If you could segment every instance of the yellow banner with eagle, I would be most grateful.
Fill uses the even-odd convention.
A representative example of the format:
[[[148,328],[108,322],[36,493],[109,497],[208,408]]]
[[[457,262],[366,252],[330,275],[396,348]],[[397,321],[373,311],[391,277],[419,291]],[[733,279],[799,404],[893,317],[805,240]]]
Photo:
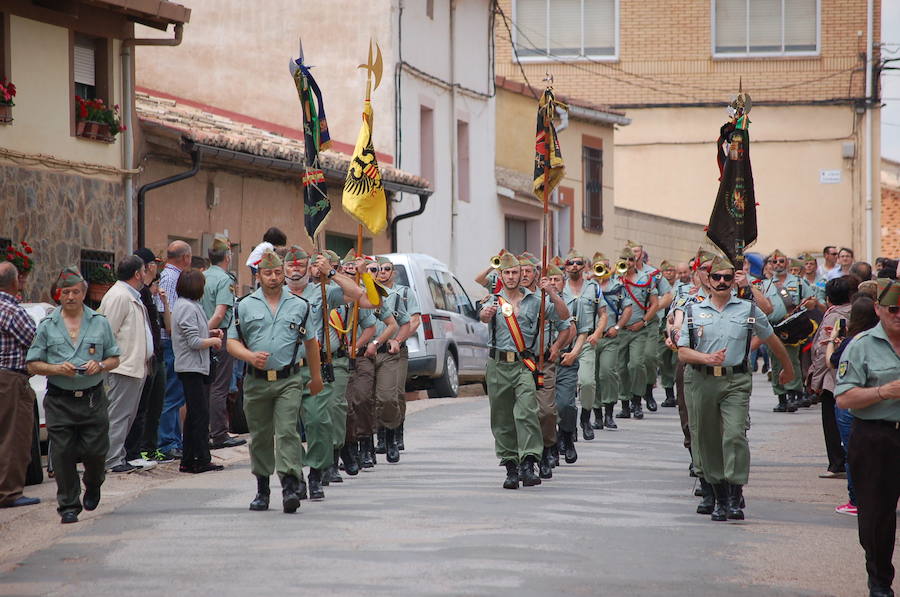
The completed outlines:
[[[373,112],[370,101],[366,100],[364,104],[362,123],[344,185],[342,203],[344,210],[365,227],[374,235],[383,232],[387,225],[387,205],[383,184],[374,149],[372,138]]]

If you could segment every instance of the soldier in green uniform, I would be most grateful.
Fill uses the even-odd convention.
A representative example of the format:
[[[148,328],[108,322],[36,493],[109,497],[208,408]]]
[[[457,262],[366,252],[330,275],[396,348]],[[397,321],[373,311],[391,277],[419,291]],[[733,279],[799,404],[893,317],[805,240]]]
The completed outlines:
[[[199,301],[208,320],[209,330],[221,329],[225,335],[232,321],[236,281],[233,273],[227,270],[232,258],[230,241],[222,235],[216,235],[208,252],[211,266],[204,272],[205,280],[204,294]],[[224,344],[218,349],[214,348],[210,350],[215,366],[209,392],[210,437],[211,449],[239,446],[246,443],[245,439],[233,438],[229,435],[227,401],[233,375],[233,359]]]
[[[704,477],[712,486],[715,498],[711,519],[717,521],[744,519],[742,505],[742,487],[748,482],[750,457],[746,428],[752,382],[748,357],[753,334],[763,340],[782,364],[781,382],[786,383],[794,374],[788,355],[767,321],[753,302],[739,299],[733,295],[735,268],[725,257],[716,256],[710,267],[711,295],[697,304],[687,306],[678,341],[679,358],[692,368],[692,398],[695,402],[696,427],[695,448],[701,455]]]
[[[891,588],[895,573],[892,558],[896,541],[897,507],[900,496],[900,282],[880,277],[877,281],[877,302],[875,309],[880,323],[853,338],[840,356],[837,372],[835,392],[838,408],[850,409],[854,418],[848,456],[858,507],[858,541],[865,550],[870,595],[874,597],[890,597],[894,594]]]
[[[642,264],[638,264],[633,249],[627,247],[620,253],[620,260],[626,264],[627,268],[625,275],[617,275],[618,280],[624,286],[628,304],[632,306],[631,317],[626,326],[620,333],[619,373],[620,381],[620,396],[622,403],[622,409],[616,417],[643,419],[642,401],[646,391],[646,345],[650,338],[658,302],[658,289],[651,272],[645,272]]]
[[[675,395],[675,378],[678,360],[677,353],[666,345],[666,317],[672,305],[689,286],[690,281],[689,270],[686,264],[684,264],[687,280],[683,282],[676,277],[676,265],[664,260],[660,265],[660,272],[662,276],[669,284],[671,289],[672,301],[666,309],[660,309],[657,315],[660,319],[660,332],[656,343],[657,359],[660,381],[666,397],[660,406],[667,407],[675,407],[677,403]]]
[[[576,317],[575,326],[579,329],[588,329],[587,334],[592,334],[596,327],[596,320],[601,313],[598,301],[598,285],[593,281],[584,277],[587,260],[584,255],[574,249],[566,256],[565,267],[566,276],[565,289],[573,300],[577,299],[578,309],[570,309],[570,315]],[[577,386],[581,405],[580,424],[583,439],[590,441],[594,439],[593,429],[590,424],[590,415],[596,399],[596,378],[595,371],[596,353],[594,344],[585,343],[579,352],[578,381]],[[582,306],[586,302],[588,306],[586,312]]]
[[[84,464],[84,489],[83,508],[91,511],[98,507],[101,495],[100,489],[105,477],[105,461],[109,445],[107,401],[102,381],[105,373],[118,366],[120,352],[106,317],[83,305],[87,284],[75,267],[68,267],[62,271],[56,282],[60,305],[38,325],[33,342],[26,355],[28,373],[47,376],[47,390],[43,401],[49,441],[52,445],[50,457],[56,480],[58,508],[62,523],[76,523],[82,508],[80,481],[76,467],[78,460]]]
[[[499,267],[503,288],[480,303],[480,319],[491,327],[490,356],[487,364],[486,379],[491,415],[491,427],[495,442],[495,450],[501,465],[506,467],[507,476],[502,486],[507,489],[518,489],[520,481],[526,486],[538,485],[542,482],[533,470],[542,453],[542,440],[535,389],[534,368],[536,364],[534,357],[527,349],[539,327],[540,298],[525,287],[520,287],[521,272],[518,259],[514,255],[504,254],[500,259]]]
[[[617,426],[614,417],[614,408],[620,394],[620,384],[619,371],[620,333],[631,318],[633,309],[626,297],[624,286],[618,277],[614,276],[608,260],[602,253],[598,252],[593,255],[592,264],[594,269],[602,273],[596,279],[600,292],[599,299],[606,308],[607,315],[604,325],[597,325],[595,331],[587,339],[588,343],[593,344],[595,352],[595,385],[600,408],[595,410],[595,419],[594,428],[616,430]]]
[[[649,324],[643,329],[645,380],[645,388],[643,392],[643,397],[649,411],[653,412],[657,411],[657,404],[652,392],[657,376],[659,345],[664,341],[659,331],[664,325],[663,318],[673,299],[670,285],[667,279],[661,275],[661,271],[648,263],[644,250],[643,245],[632,241],[627,241],[627,246],[635,257],[635,266],[638,273],[646,276],[656,291],[656,301],[644,310],[643,317]]]
[[[816,307],[816,292],[805,280],[788,272],[789,260],[782,252],[776,249],[770,256],[774,269],[773,275],[763,286],[763,292],[772,302],[773,312],[767,317],[774,327],[802,305],[811,309]],[[802,378],[800,377],[799,346],[785,346],[796,374],[788,385],[780,384],[780,366],[777,360],[772,363],[772,383],[773,391],[778,398],[778,405],[773,408],[773,412],[792,412],[801,406],[809,406],[810,402],[804,399]]]
[[[302,475],[302,449],[297,421],[304,389],[313,397],[323,388],[318,348],[313,329],[309,328],[310,308],[307,302],[291,293],[284,284],[285,278],[283,262],[273,251],[266,251],[258,265],[259,288],[239,301],[235,307],[235,316],[228,333],[228,351],[233,356],[249,364],[244,383],[244,408],[251,436],[251,469],[257,480],[257,494],[250,506],[250,510],[268,510],[270,495],[269,476],[276,471],[281,478],[283,509],[286,513],[295,512],[300,504],[300,479]],[[307,358],[300,358],[301,345]],[[309,383],[303,386],[308,375]]]
[[[409,359],[409,352],[405,341],[416,334],[421,322],[421,312],[416,295],[408,286],[395,282],[396,271],[394,265],[386,258],[380,265],[377,281],[391,291],[399,295],[399,299],[410,318],[409,326],[397,337],[401,344],[401,349],[399,355],[400,364],[398,368],[397,386],[401,421],[395,432],[396,443],[399,451],[403,451],[405,447],[404,440],[404,425],[406,413],[406,387]]]

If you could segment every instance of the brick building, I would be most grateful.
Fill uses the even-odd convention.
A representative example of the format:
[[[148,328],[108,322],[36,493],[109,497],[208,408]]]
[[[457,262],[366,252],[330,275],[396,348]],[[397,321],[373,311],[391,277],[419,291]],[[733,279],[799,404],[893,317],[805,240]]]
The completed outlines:
[[[881,245],[879,255],[895,259],[900,258],[900,162],[881,158]]]
[[[559,92],[626,111],[633,124],[616,132],[616,205],[626,210],[705,225],[716,195],[718,172],[715,163],[715,139],[726,118],[725,107],[741,85],[753,97],[751,136],[760,228],[758,250],[819,251],[826,243],[852,246],[864,257],[870,244],[877,251],[880,212],[878,187],[879,121],[877,110],[867,111],[865,81],[868,21],[866,0],[774,0],[766,3],[747,0],[672,0],[662,9],[659,3],[586,0],[557,3],[546,0],[500,0],[495,28],[497,75],[538,84],[549,71]],[[873,239],[866,239],[866,147],[871,147],[871,184]],[[877,63],[880,34],[880,0],[874,0],[872,17],[873,63]],[[872,120],[872,139],[865,138],[867,112]]]

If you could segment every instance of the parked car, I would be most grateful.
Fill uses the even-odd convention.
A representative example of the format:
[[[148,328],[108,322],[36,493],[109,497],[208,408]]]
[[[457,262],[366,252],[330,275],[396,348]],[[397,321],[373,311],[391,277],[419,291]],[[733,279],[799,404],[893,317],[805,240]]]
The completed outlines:
[[[475,306],[462,286],[445,264],[428,255],[411,253],[396,253],[386,255],[395,266],[395,282],[408,286],[417,298],[421,313],[421,324],[415,334],[408,339],[409,363],[406,385],[406,391],[427,390],[429,397],[454,397],[458,395],[460,384],[485,383],[485,373],[488,354],[489,330],[487,325],[478,320]]]

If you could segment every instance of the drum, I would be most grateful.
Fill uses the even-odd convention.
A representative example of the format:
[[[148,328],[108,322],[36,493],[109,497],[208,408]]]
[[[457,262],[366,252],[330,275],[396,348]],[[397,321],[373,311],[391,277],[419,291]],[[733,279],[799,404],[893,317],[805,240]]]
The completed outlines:
[[[801,308],[792,314],[773,327],[778,338],[787,346],[800,346],[811,340],[817,330],[823,314],[817,310],[809,310]]]

